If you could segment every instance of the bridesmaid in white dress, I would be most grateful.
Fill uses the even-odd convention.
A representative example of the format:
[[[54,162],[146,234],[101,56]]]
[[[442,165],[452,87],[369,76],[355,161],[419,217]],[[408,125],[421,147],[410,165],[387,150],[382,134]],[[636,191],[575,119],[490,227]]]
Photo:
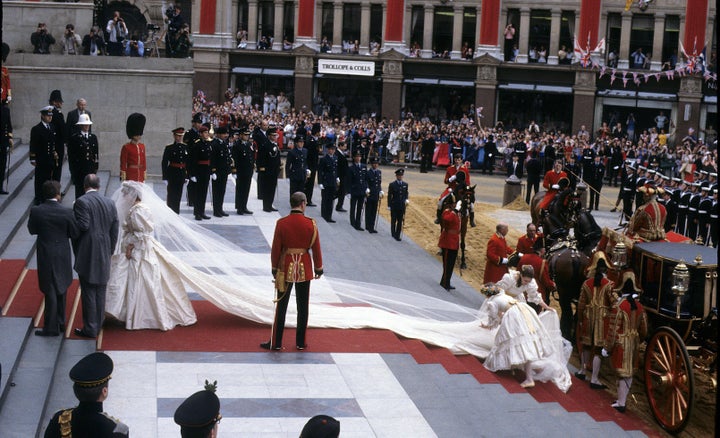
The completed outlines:
[[[118,203],[120,210],[124,210],[120,204],[129,205],[123,224],[118,251],[113,255],[111,263],[111,274],[107,290],[106,311],[112,317],[125,323],[126,329],[153,329],[168,330],[178,325],[186,326],[194,324],[197,319],[180,276],[173,264],[168,261],[168,252],[153,236],[153,224],[151,211],[142,201],[143,184],[132,181],[124,181],[122,188],[122,196]]]

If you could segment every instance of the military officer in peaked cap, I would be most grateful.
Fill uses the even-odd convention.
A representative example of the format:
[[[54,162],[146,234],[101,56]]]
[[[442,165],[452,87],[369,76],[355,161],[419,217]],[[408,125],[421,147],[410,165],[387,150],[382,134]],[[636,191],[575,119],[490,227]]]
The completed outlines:
[[[213,216],[218,217],[230,216],[223,209],[224,198],[226,191],[228,177],[231,173],[234,166],[230,146],[228,141],[229,135],[228,127],[220,126],[215,131],[216,136],[211,144],[212,148],[211,168]]]
[[[304,191],[306,181],[312,173],[308,167],[308,151],[304,148],[305,138],[303,135],[296,135],[294,142],[295,147],[288,152],[286,160],[286,166],[288,177],[290,181],[290,195],[299,191]]]
[[[215,392],[215,384],[208,384],[206,389],[195,393],[183,401],[174,414],[174,420],[181,428],[181,437],[186,438],[215,438],[218,433],[218,425],[223,416],[220,413],[220,401]]]
[[[255,163],[255,151],[253,142],[250,139],[251,132],[246,125],[239,128],[239,139],[233,144],[231,152],[235,167],[236,182],[235,199],[235,207],[238,215],[253,214],[247,207],[249,195]]]
[[[400,241],[402,232],[406,205],[409,204],[409,188],[407,183],[403,181],[404,173],[404,169],[400,168],[395,171],[396,180],[389,184],[388,193],[388,205],[391,215],[391,234],[395,240]]]
[[[55,149],[58,156],[58,160],[53,170],[53,179],[60,182],[62,171],[62,167],[65,154],[65,144],[67,143],[68,137],[66,130],[66,125],[64,116],[62,113],[63,98],[60,90],[53,90],[48,98],[49,105],[53,106],[52,119],[51,123],[54,129],[55,137]]]
[[[60,179],[54,177],[54,172],[59,161],[59,157],[55,147],[56,138],[54,128],[51,123],[54,107],[49,105],[42,108],[40,111],[41,122],[31,128],[30,136],[29,155],[30,163],[34,168],[34,183],[35,193],[34,204],[38,205],[44,202],[42,188],[45,181]]]
[[[129,436],[129,430],[128,426],[103,411],[103,403],[108,397],[109,382],[113,369],[113,360],[103,352],[95,352],[84,357],[70,370],[69,377],[74,382],[73,390],[79,402],[78,407],[60,410],[54,414],[45,432],[45,438],[73,437],[120,438]]]
[[[162,173],[162,179],[167,187],[167,193],[166,202],[169,208],[179,214],[182,195],[183,187],[188,177],[187,172],[187,167],[188,153],[187,146],[183,141],[185,130],[182,126],[172,130],[174,142],[165,146],[161,163]]]
[[[308,420],[308,421],[303,428],[300,434],[300,438],[335,438],[339,437],[340,431],[340,422],[334,418],[327,415],[317,415]]]
[[[369,194],[366,201],[365,220],[365,229],[370,233],[377,233],[375,226],[380,200],[384,197],[384,193],[381,188],[382,178],[381,170],[379,168],[379,161],[378,157],[374,156],[370,158],[371,167],[367,171],[366,177]]]

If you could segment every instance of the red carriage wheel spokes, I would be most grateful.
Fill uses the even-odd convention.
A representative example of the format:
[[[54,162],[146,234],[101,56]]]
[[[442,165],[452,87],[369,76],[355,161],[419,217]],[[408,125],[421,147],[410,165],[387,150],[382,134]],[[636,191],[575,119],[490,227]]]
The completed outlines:
[[[694,378],[690,359],[681,337],[672,329],[668,327],[660,327],[652,336],[648,344],[645,357],[645,386],[653,415],[662,428],[672,433],[680,432],[686,425],[691,415],[694,396]]]

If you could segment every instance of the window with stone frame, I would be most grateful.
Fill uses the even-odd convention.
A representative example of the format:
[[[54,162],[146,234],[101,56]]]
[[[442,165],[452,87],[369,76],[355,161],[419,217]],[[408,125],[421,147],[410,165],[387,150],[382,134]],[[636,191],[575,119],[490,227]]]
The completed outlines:
[[[369,38],[369,43],[373,41],[379,44],[382,44],[382,39],[383,31],[382,27],[383,21],[383,5],[379,3],[370,5],[370,15]]]
[[[285,1],[283,5],[283,39],[293,43],[295,34],[295,6],[293,1]]]
[[[630,57],[629,61],[631,67],[633,64],[633,53],[639,48],[641,48],[643,53],[646,57],[654,57],[661,54],[653,54],[654,22],[654,16],[650,14],[633,14],[631,23],[630,44],[629,53],[630,51]]]
[[[608,13],[607,16],[606,45],[606,64],[610,67],[616,67],[619,59],[618,58],[620,51],[622,20],[620,13]],[[613,55],[615,59],[611,59]]]
[[[328,43],[332,45],[334,34],[333,36],[334,16],[334,4],[331,2],[322,2],[321,23],[320,22],[321,33],[320,38],[327,38]]]
[[[452,7],[446,7],[436,7],[434,11],[433,28],[432,49],[435,56],[442,57],[449,57],[449,54],[452,49],[454,12]]]
[[[274,36],[274,1],[258,1],[257,33],[258,41],[260,41],[264,38],[270,44]]]
[[[463,11],[462,41],[463,46],[467,43],[469,48],[474,50],[476,43],[476,39],[478,34],[477,29],[477,8],[473,7],[466,7]]]
[[[360,39],[360,32],[361,24],[366,25],[369,23],[361,23],[361,5],[358,3],[345,3],[343,6],[343,17],[342,36],[342,40],[348,42],[351,48],[353,47],[354,43]]]
[[[528,49],[530,52],[533,48],[539,53],[543,48],[545,51],[545,61],[547,61],[548,51],[550,39],[551,17],[551,13],[550,10],[540,10],[534,9],[530,11],[530,18],[528,36]]]
[[[409,38],[411,51],[412,50],[418,47],[422,50],[423,46],[424,30],[425,26],[424,17],[425,17],[424,12],[425,7],[422,5],[413,5],[411,9],[410,34]]]

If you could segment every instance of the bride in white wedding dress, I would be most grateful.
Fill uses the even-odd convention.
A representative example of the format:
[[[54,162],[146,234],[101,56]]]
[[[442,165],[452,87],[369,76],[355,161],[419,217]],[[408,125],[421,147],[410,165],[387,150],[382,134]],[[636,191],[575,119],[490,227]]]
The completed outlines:
[[[449,349],[456,354],[469,354],[485,359],[494,347],[497,328],[482,328],[490,323],[488,305],[483,304],[479,310],[423,295],[409,290],[383,285],[334,278],[325,275],[313,283],[309,327],[354,329],[365,328],[387,329],[407,338],[418,339],[430,344]],[[203,227],[176,214],[145,184],[135,183],[141,194],[142,203],[153,212],[155,247],[168,268],[184,285],[176,289],[183,293],[194,292],[223,310],[251,321],[270,325],[274,316],[272,275],[270,271],[269,254],[265,255],[249,252]],[[562,391],[568,391],[570,381],[566,366],[571,346],[560,335],[558,318],[555,312],[544,312],[539,316],[554,347],[552,355],[541,358],[533,368],[534,379],[544,381],[552,380]],[[120,217],[124,217],[132,207],[122,195],[121,188],[114,196]],[[294,309],[292,305],[288,310],[288,327],[295,320]]]

